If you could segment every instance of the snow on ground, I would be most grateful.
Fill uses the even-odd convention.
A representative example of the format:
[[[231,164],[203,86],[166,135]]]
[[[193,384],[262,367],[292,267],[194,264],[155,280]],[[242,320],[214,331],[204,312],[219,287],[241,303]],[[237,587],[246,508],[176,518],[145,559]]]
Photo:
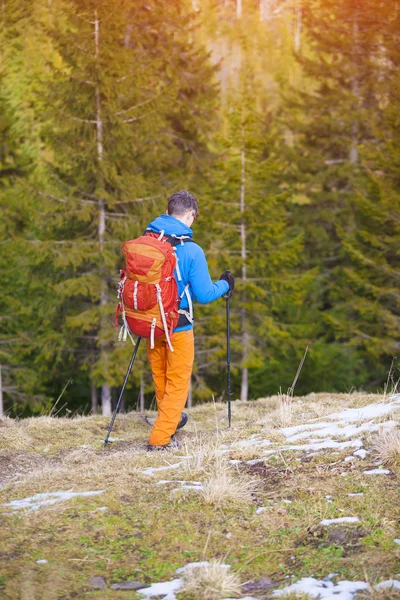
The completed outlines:
[[[369,589],[369,584],[360,581],[356,582],[342,581],[336,584],[329,580],[325,581],[320,581],[309,577],[301,579],[295,583],[281,590],[275,590],[272,594],[273,597],[279,597],[291,594],[306,594],[312,597],[319,598],[337,600],[352,600],[356,592]]]
[[[386,590],[400,591],[400,581],[395,579],[383,581],[373,586],[363,581],[341,581],[334,583],[331,579],[337,574],[330,574],[326,579],[320,580],[310,577],[303,578],[293,584],[279,590],[275,590],[272,594],[273,597],[284,597],[291,594],[303,594],[308,595],[313,598],[320,598],[324,600],[352,600],[357,592],[363,591]],[[149,599],[157,597],[161,600],[177,600],[176,594],[181,590],[183,583],[183,579],[177,578],[171,581],[152,584],[149,588],[145,588],[136,592]],[[207,566],[209,562],[202,562],[198,563],[190,563],[184,567],[177,569],[175,574],[182,574],[193,568],[201,566]],[[238,600],[259,600],[254,596],[245,596]],[[227,570],[231,567],[228,565],[223,565]],[[223,600],[233,600],[228,597]]]
[[[163,600],[177,600],[176,594],[182,587],[184,579],[178,578],[171,581],[152,584],[149,588],[145,588],[137,591],[137,593],[148,598],[160,597]],[[209,562],[193,562],[195,563],[190,563],[183,567],[176,570],[176,574],[182,574],[196,567],[208,566]],[[256,600],[258,599],[248,596],[247,596],[237,600]],[[223,568],[230,569],[230,565],[222,565]],[[228,598],[227,598],[223,600],[233,600]]]
[[[349,409],[328,415],[323,419],[312,419],[309,423],[283,428],[279,430],[285,437],[288,443],[281,445],[262,438],[261,434],[253,434],[247,439],[238,441],[231,444],[223,444],[219,447],[222,455],[230,450],[240,450],[248,448],[261,449],[260,458],[246,461],[246,463],[252,465],[275,457],[284,451],[303,451],[312,452],[307,456],[312,456],[324,450],[341,451],[345,449],[354,449],[353,455],[346,457],[346,462],[351,462],[356,459],[365,459],[367,452],[363,447],[363,435],[367,432],[375,432],[383,429],[389,430],[394,428],[399,424],[395,421],[375,422],[373,420],[385,417],[400,407],[400,395],[395,395],[387,402],[376,403],[360,408]],[[177,469],[191,456],[180,457],[180,462],[159,467],[149,467],[140,472],[151,476],[158,472]],[[383,469],[364,471],[365,475],[380,474],[390,474]],[[231,464],[240,464],[241,460],[231,460]],[[187,485],[178,480],[179,485]],[[301,440],[300,444],[292,443]],[[197,481],[195,485],[200,485]]]
[[[156,472],[157,472],[174,469],[179,468],[183,463],[181,460],[180,462],[172,464],[173,465],[168,465],[160,467],[149,467],[141,472],[144,474],[147,475],[152,475]]]
[[[362,472],[366,475],[387,475],[391,473],[388,469],[376,468],[377,469],[366,470]]]
[[[321,581],[310,577],[308,578],[303,578],[295,583],[281,590],[275,590],[272,594],[273,597],[283,597],[292,594],[306,594],[314,598],[320,598],[324,600],[353,600],[355,593],[362,591],[387,590],[400,591],[400,581],[396,580],[389,580],[383,581],[371,587],[368,583],[360,581],[355,582],[345,581],[341,581],[336,584],[328,579]]]
[[[358,522],[360,521],[359,517],[355,516],[356,517],[343,517],[331,519],[325,519],[321,521],[321,525],[326,526],[345,523],[353,523]]]
[[[97,491],[78,492],[64,491],[37,494],[31,497],[28,497],[21,500],[15,500],[5,504],[2,506],[12,508],[14,513],[15,512],[22,509],[27,509],[30,511],[35,511],[45,505],[51,505],[78,497],[96,496],[103,493],[107,490],[101,490]]]
[[[356,459],[365,459],[368,453],[363,447],[363,436],[367,433],[393,429],[398,426],[398,422],[393,420],[379,422],[380,419],[389,415],[395,410],[400,408],[400,395],[390,397],[387,402],[382,402],[368,405],[364,407],[348,409],[328,415],[323,418],[312,419],[307,423],[299,425],[281,428],[280,431],[286,439],[286,444],[280,445],[275,444],[268,440],[262,438],[261,434],[253,434],[248,439],[228,445],[221,446],[222,450],[232,449],[239,450],[245,448],[260,448],[262,457],[245,462],[252,464],[266,460],[283,451],[303,451],[312,452],[307,456],[312,456],[323,450],[339,451],[350,448],[356,449],[351,456],[345,458],[346,462],[350,462]],[[379,474],[384,474],[384,470],[379,469]],[[268,446],[268,450],[263,450]]]
[[[156,485],[157,485],[178,484],[185,485],[202,486],[201,482],[194,481],[178,480],[161,480],[156,483]]]

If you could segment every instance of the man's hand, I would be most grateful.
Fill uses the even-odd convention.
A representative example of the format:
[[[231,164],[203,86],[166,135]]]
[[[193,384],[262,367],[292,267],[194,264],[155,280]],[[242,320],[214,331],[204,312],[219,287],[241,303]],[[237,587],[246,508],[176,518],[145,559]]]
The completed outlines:
[[[234,277],[230,272],[231,271],[227,270],[220,276],[220,280],[226,280],[229,285],[229,290],[223,296],[224,299],[227,299],[231,297],[235,286],[235,282]]]

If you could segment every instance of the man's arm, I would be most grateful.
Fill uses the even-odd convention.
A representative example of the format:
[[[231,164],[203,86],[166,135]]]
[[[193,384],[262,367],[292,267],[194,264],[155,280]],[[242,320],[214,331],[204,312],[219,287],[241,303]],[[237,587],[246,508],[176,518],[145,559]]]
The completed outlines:
[[[227,281],[221,280],[214,283],[212,281],[209,273],[207,261],[204,252],[200,247],[196,245],[196,253],[191,262],[189,274],[189,283],[192,291],[197,301],[204,304],[211,302],[219,298],[223,295],[228,292],[229,288]]]

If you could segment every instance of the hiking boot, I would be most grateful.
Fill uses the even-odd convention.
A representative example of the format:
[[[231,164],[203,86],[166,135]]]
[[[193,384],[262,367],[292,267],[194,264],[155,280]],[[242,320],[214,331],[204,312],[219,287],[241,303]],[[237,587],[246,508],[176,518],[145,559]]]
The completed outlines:
[[[177,430],[181,429],[182,428],[187,424],[188,420],[188,414],[184,412],[182,412],[181,415],[180,422],[178,423]]]
[[[188,417],[187,413],[183,412],[181,413],[180,422],[178,423],[177,430],[178,430],[182,428],[186,425],[188,421]],[[145,420],[148,425],[153,426],[155,421],[155,418],[153,418],[145,417]]]
[[[147,450],[148,452],[157,451],[165,451],[179,449],[182,445],[178,440],[174,439],[174,436],[172,436],[170,441],[168,444],[161,446],[155,446],[149,445],[147,446]]]

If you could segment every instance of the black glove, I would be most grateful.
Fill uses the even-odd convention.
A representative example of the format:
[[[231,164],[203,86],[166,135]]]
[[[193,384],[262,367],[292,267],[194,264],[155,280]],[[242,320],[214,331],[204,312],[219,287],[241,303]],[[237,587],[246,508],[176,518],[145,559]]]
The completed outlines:
[[[231,297],[235,286],[235,282],[234,277],[230,272],[231,271],[227,270],[220,276],[220,280],[226,280],[229,285],[229,290],[223,296],[224,299],[227,299]]]

